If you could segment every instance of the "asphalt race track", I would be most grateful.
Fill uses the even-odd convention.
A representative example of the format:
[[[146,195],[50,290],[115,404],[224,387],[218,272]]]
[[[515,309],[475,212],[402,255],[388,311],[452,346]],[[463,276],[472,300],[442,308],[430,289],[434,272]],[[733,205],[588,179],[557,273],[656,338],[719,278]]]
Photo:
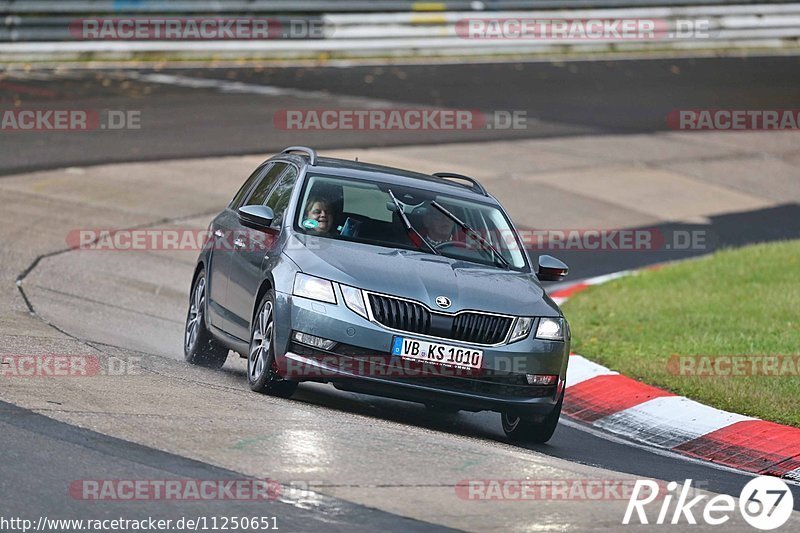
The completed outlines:
[[[88,510],[85,504],[66,498],[63,489],[76,479],[88,479],[99,471],[113,472],[121,479],[164,479],[187,478],[226,480],[242,479],[240,474],[54,421],[48,418],[0,401],[0,426],[4,432],[3,449],[5,461],[18,461],[24,468],[4,468],[4,487],[24,488],[24,490],[4,490],[4,508],[18,515],[37,515],[45,506],[51,518],[85,516]],[[435,526],[330,498],[315,495],[285,504],[280,496],[268,504],[269,513],[280,520],[280,527],[292,531],[305,531],[328,527],[352,531],[373,531],[377,529],[400,528],[410,531],[437,530]],[[185,516],[250,516],[253,512],[253,504],[249,502],[227,501],[203,502],[161,502],[143,502],[136,510],[142,516],[155,516],[176,521]],[[103,508],[101,513],[92,513],[92,518],[103,519],[124,516],[131,509],[120,502]],[[84,478],[76,477],[77,472],[84,472]]]
[[[108,517],[254,516],[274,515],[283,530],[434,530],[438,528],[526,530],[537,522],[555,529],[618,528],[625,502],[536,502],[539,516],[524,501],[488,508],[489,502],[463,502],[453,508],[441,495],[453,495],[453,479],[529,477],[694,479],[700,489],[737,496],[749,476],[649,450],[587,431],[575,422],[564,421],[549,444],[522,448],[507,444],[496,413],[435,413],[420,406],[348,393],[317,385],[302,386],[292,401],[261,397],[248,391],[240,360],[231,361],[218,373],[183,364],[180,344],[188,279],[196,253],[95,255],[66,250],[63,232],[76,227],[204,227],[262,155],[290,144],[310,144],[320,149],[419,146],[442,156],[467,142],[490,146],[482,158],[495,157],[494,143],[543,140],[564,145],[593,138],[671,139],[665,117],[675,108],[794,108],[800,101],[800,59],[787,57],[466,65],[248,68],[17,72],[0,74],[0,104],[22,108],[128,110],[141,112],[142,130],[46,133],[0,132],[0,191],[3,249],[0,253],[1,304],[10,310],[0,318],[1,353],[102,353],[134,360],[141,372],[127,381],[107,376],[87,384],[10,383],[0,388],[0,499],[3,516]],[[272,116],[280,110],[299,108],[339,109],[393,106],[525,111],[530,122],[524,130],[337,132],[300,132],[275,129]],[[291,492],[262,508],[251,502],[83,502],[67,496],[71,481],[85,479],[229,479],[242,477],[309,482],[313,494]],[[710,213],[701,220],[630,217],[629,228],[655,228],[665,233],[702,230],[713,236],[713,248],[800,237],[800,210],[797,181],[787,180],[789,192],[768,204],[739,204],[730,211]],[[663,250],[656,253],[566,252],[559,256],[571,266],[571,280],[710,252]],[[487,188],[512,197],[517,190],[533,191],[522,203],[536,203],[535,191],[507,181],[487,181]],[[520,227],[535,227],[522,204],[509,209]],[[796,510],[800,510],[800,486],[792,485]],[[592,172],[592,155],[580,171]]]

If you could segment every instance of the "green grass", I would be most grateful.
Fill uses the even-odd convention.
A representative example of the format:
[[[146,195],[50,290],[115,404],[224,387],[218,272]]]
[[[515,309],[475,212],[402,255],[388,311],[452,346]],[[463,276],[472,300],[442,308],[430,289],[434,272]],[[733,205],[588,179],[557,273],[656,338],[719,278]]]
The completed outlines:
[[[800,354],[800,241],[785,241],[733,250],[725,250],[704,258],[677,263],[596,286],[574,296],[562,308],[572,327],[574,351],[628,376],[722,409],[800,427],[800,377],[796,371],[783,375],[709,376],[683,375],[668,364],[672,355],[794,355]]]

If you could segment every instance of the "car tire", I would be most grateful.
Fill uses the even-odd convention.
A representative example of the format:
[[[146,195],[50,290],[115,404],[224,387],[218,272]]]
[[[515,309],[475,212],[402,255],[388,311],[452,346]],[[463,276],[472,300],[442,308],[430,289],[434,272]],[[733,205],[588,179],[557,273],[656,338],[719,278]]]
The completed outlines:
[[[222,368],[227,358],[229,349],[218,342],[207,329],[205,321],[206,298],[207,294],[205,273],[202,269],[196,277],[190,293],[189,309],[187,315],[184,338],[184,356],[186,361],[192,364],[213,368]]]
[[[544,443],[548,441],[554,433],[557,426],[561,411],[564,397],[564,392],[552,411],[541,421],[530,420],[508,413],[501,413],[502,424],[504,432],[509,439],[515,442],[526,443]]]
[[[257,312],[251,326],[250,342],[247,360],[247,372],[248,384],[253,391],[283,398],[290,398],[298,386],[298,382],[284,379],[280,376],[276,362],[275,353],[274,325],[275,295],[273,290],[269,290],[262,298],[258,305]]]

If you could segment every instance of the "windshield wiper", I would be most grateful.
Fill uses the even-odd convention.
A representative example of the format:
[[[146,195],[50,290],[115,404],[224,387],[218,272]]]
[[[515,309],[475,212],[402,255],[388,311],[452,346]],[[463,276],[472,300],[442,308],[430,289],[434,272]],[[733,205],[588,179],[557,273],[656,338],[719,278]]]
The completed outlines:
[[[474,229],[455,215],[435,201],[431,201],[430,205],[438,210],[457,224],[470,236],[474,238],[483,246],[485,250],[490,251],[494,262],[507,269],[510,268],[510,264],[508,260],[500,254],[497,248],[484,238]]]
[[[432,246],[426,239],[422,237],[416,229],[415,229],[406,215],[401,204],[394,195],[391,189],[387,189],[388,193],[397,209],[399,219],[403,225],[412,243],[418,248],[422,248],[423,243],[431,252],[437,255],[441,255],[441,253]]]

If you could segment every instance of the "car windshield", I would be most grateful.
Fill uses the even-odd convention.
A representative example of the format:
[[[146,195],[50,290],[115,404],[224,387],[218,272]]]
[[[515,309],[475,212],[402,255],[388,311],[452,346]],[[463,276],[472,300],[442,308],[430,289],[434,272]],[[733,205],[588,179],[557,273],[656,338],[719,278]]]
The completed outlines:
[[[416,188],[342,177],[311,174],[307,179],[300,200],[295,230],[316,236],[395,248],[411,249],[496,267],[526,270],[527,265],[517,237],[504,213],[497,206]],[[434,202],[449,212],[478,234],[471,234],[434,206]],[[496,258],[487,241],[499,252],[503,259]],[[487,242],[482,243],[478,236]]]

